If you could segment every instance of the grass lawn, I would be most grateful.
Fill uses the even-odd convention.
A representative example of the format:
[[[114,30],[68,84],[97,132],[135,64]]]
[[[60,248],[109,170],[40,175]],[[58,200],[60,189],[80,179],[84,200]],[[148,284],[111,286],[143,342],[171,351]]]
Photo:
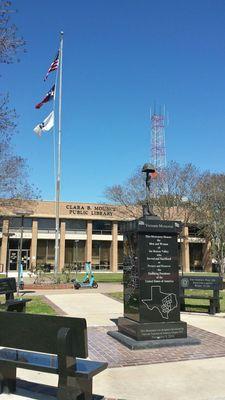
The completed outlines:
[[[123,274],[122,272],[118,273],[105,272],[100,272],[92,271],[94,272],[95,280],[98,282],[111,282],[109,283],[118,282],[122,282],[123,278]],[[67,274],[57,274],[57,278],[58,283],[68,283],[72,280],[70,279],[75,279],[76,275],[75,271],[70,273],[71,274],[65,273]],[[41,275],[41,279],[45,279],[46,277],[46,283],[51,283],[51,277],[52,279],[52,284],[53,282],[54,274],[52,273],[42,273]],[[81,282],[84,276],[85,276],[85,272],[78,272],[77,275],[77,279]]]
[[[186,311],[203,312],[208,312],[209,300],[188,299],[185,299],[186,309]],[[207,295],[212,294],[212,291],[207,290],[203,291],[204,290],[194,290],[193,292],[190,290],[185,291],[186,294],[192,294]],[[108,293],[109,296],[119,301],[123,302],[123,292],[115,292],[111,293]],[[222,297],[220,300],[221,312],[225,312],[225,290],[221,291],[220,292],[220,296]]]
[[[95,277],[97,282],[122,282],[123,278],[123,272],[111,273],[113,272],[100,272],[93,270]],[[196,276],[218,276],[218,273],[213,273],[207,272],[209,273],[203,272],[192,272],[188,273],[185,273],[185,275]],[[59,272],[58,276],[62,283],[67,281],[68,279],[68,275],[66,274],[60,274]],[[48,277],[46,278],[52,277],[53,279],[53,273],[44,273],[40,276],[44,277]],[[80,281],[84,276],[84,272],[78,272],[77,276]],[[75,272],[71,272],[69,280],[74,279],[76,275]],[[6,278],[5,274],[0,274],[0,278]],[[181,276],[181,271],[180,274]]]
[[[26,313],[39,314],[45,314],[52,315],[56,315],[56,313],[54,309],[46,302],[43,296],[28,296],[26,297],[32,299],[32,301],[27,303],[26,306]],[[0,302],[3,303],[4,303],[5,299],[5,296],[0,296]],[[4,310],[4,306],[2,305],[0,305],[0,311],[2,311]]]
[[[123,278],[123,273],[109,273],[111,272],[104,273],[92,271],[94,272],[95,280],[98,282],[122,282]],[[84,273],[78,273],[78,280],[82,280],[83,276],[84,278]],[[71,276],[75,277],[75,274],[71,274]]]
[[[94,270],[95,271],[93,271],[97,281],[100,282],[121,282],[123,278],[123,272],[114,273],[110,272],[98,272]],[[83,278],[85,274],[83,271],[82,273],[78,272],[77,277],[78,275],[78,279],[82,279],[82,276]],[[45,277],[43,276],[49,277],[49,276],[53,277],[53,273],[44,273],[40,276]],[[62,281],[65,281],[66,279],[66,274],[58,274],[62,279]],[[70,275],[72,280],[77,275],[73,272]],[[4,278],[6,277],[5,274],[0,274],[0,278]]]

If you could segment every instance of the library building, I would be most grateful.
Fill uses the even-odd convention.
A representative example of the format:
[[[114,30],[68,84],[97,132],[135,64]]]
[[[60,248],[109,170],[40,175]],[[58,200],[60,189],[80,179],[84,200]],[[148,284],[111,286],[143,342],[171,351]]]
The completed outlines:
[[[120,222],[133,219],[123,207],[116,205],[69,202],[60,202],[60,227],[59,260],[60,270],[77,263],[82,266],[87,261],[91,261],[93,269],[116,272],[123,269],[123,236],[120,231]],[[47,201],[31,201],[21,204],[3,202],[1,206],[0,229],[0,272],[17,270],[20,248],[22,244],[22,260],[24,270],[33,269],[42,264],[49,264],[54,268],[55,244],[55,202]],[[180,267],[184,272],[195,271],[211,271],[212,267],[210,253],[210,243],[198,234],[197,227],[193,225],[184,226],[178,242],[180,261]]]

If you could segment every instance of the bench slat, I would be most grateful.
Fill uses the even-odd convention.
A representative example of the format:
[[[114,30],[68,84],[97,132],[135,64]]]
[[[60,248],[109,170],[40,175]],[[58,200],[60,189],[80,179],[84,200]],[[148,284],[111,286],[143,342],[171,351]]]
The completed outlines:
[[[44,353],[57,354],[57,335],[60,328],[69,328],[71,331],[71,344],[68,348],[68,356],[84,358],[87,358],[88,354],[87,339],[87,331],[86,320],[82,318],[77,318],[54,316],[19,313],[7,312],[0,312],[0,346],[5,347],[20,349]]]
[[[6,365],[8,366],[10,361],[10,364],[20,368],[34,370],[56,374],[59,372],[58,367],[58,357],[55,355],[49,355],[41,353],[35,353],[31,352],[8,349],[0,349],[0,366]],[[89,379],[97,374],[107,368],[107,363],[95,361],[88,360],[84,360],[77,358],[76,361],[76,371],[74,368],[74,376]]]

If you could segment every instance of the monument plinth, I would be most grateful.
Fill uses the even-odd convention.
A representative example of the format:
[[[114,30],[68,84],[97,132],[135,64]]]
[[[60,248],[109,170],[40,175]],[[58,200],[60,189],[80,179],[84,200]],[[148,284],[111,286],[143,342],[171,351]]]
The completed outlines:
[[[178,244],[177,237],[182,228],[182,224],[177,221],[162,221],[154,213],[150,201],[150,183],[152,175],[155,171],[154,167],[150,164],[146,163],[141,170],[146,174],[146,199],[143,205],[143,217],[132,221],[128,221],[121,224],[121,232],[124,238],[124,261],[123,265],[124,277],[124,317],[118,318],[118,331],[110,331],[108,334],[132,349],[136,349],[167,346],[173,346],[186,344],[197,344],[201,341],[187,337],[187,324],[180,319],[179,278],[178,255]]]
[[[181,230],[181,226],[180,222],[168,221],[163,221],[144,217],[134,221],[124,223],[121,228],[124,238],[124,318],[119,318],[118,325],[118,330],[136,340],[146,340],[184,338],[187,337],[187,328],[186,323],[180,321],[179,286],[178,253],[177,236]]]

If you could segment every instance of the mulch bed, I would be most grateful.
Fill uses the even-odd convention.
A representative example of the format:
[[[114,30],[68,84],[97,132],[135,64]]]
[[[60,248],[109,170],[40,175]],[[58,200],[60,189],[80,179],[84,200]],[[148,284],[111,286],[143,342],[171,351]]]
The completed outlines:
[[[33,289],[40,290],[46,290],[63,289],[72,289],[74,288],[73,284],[69,283],[52,284],[50,283],[44,283],[42,284],[25,284],[24,286],[24,290],[29,290]]]

